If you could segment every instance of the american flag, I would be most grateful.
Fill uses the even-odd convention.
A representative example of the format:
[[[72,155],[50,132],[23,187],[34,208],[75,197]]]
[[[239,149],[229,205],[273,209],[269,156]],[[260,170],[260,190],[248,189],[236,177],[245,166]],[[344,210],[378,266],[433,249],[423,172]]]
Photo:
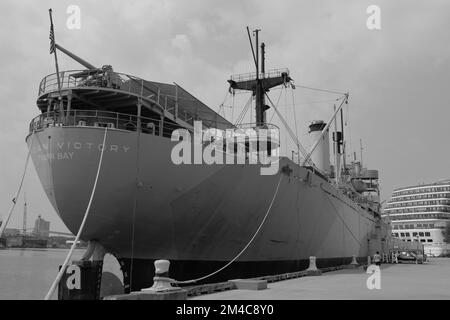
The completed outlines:
[[[54,53],[55,51],[55,40],[54,33],[53,22],[50,27],[50,37],[49,35],[50,43],[50,54]]]

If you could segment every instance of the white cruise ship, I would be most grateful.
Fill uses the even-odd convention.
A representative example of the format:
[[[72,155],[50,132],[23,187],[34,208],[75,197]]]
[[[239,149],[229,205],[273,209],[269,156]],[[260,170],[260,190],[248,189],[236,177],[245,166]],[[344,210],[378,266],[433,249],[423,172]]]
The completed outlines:
[[[445,227],[446,223],[450,222],[450,179],[433,183],[411,186],[395,189],[391,198],[383,209],[382,216],[391,221],[393,236],[406,241],[419,241],[424,245],[425,253],[435,257],[450,252],[450,246],[444,242],[444,237],[442,232]]]

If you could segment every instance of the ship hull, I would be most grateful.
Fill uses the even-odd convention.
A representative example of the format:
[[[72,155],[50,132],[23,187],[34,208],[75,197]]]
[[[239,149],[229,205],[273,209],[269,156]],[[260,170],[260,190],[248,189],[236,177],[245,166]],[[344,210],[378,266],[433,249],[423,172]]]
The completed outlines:
[[[254,238],[250,245],[234,263],[214,277],[208,278],[206,282],[296,271],[307,268],[309,256],[317,256],[319,266],[331,266],[350,262],[351,256],[366,257],[371,248],[382,248],[382,235],[376,227],[378,220],[372,213],[364,210],[321,177],[285,158],[281,158],[279,166],[290,169],[270,176],[260,175],[260,165],[174,165],[171,159],[171,151],[176,143],[163,137],[120,130],[108,130],[103,161],[89,216],[81,237],[84,240],[97,240],[122,262],[126,282],[135,290],[150,285],[154,274],[153,261],[159,259],[171,260],[171,276],[178,280],[188,280],[204,276],[222,267],[234,258]],[[54,208],[71,232],[77,233],[85,212],[92,190],[99,161],[104,129],[81,127],[49,127],[27,138],[32,158],[41,182]]]

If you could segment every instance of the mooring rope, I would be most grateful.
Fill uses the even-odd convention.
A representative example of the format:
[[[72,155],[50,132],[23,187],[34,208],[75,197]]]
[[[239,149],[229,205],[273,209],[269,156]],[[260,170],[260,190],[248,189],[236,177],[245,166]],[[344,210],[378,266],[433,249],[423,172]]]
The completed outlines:
[[[105,127],[105,131],[103,139],[102,148],[96,175],[92,191],[90,197],[89,202],[87,207],[81,224],[75,239],[65,260],[56,278],[48,292],[46,296],[45,295],[45,300],[49,300],[56,288],[61,279],[63,274],[66,270],[67,265],[72,256],[77,243],[84,228],[90,209],[96,189],[100,171],[102,165],[106,139],[107,135],[107,127]]]
[[[140,164],[139,159],[140,161],[141,132],[142,131],[138,130],[136,138],[137,138],[136,143],[137,146],[136,151],[136,164],[135,162],[136,170],[136,174],[135,179],[136,187],[134,195],[133,208],[132,222],[131,239],[131,252],[129,284],[131,291],[132,285],[133,276],[134,258],[134,252],[136,224],[136,213],[138,202],[139,183],[140,184],[142,183],[139,181],[140,169]]]
[[[13,204],[8,214],[6,219],[2,224],[0,228],[0,237],[1,237],[11,217],[17,203],[23,184],[24,180],[27,170],[29,161],[31,154],[33,144],[34,136],[34,130],[31,135],[31,140],[30,145],[23,172],[20,184],[15,196],[12,200]]]
[[[350,228],[346,223],[344,219],[342,218],[338,212],[338,210],[333,203],[330,198],[330,196],[337,197],[323,188],[322,184],[320,185],[321,189],[328,195],[326,197],[334,209],[336,214],[338,217],[343,223],[345,227],[358,244],[361,245],[361,243],[358,238],[354,235]]]
[[[172,283],[179,284],[185,284],[194,283],[208,278],[224,270],[225,269],[238,259],[248,248],[252,243],[256,237],[259,233],[265,222],[270,212],[277,195],[282,179],[283,175],[281,172],[280,177],[276,189],[269,206],[265,215],[257,230],[256,230],[254,234],[247,244],[233,259],[224,266],[217,270],[205,276],[196,279],[184,281],[176,281],[176,280]]]

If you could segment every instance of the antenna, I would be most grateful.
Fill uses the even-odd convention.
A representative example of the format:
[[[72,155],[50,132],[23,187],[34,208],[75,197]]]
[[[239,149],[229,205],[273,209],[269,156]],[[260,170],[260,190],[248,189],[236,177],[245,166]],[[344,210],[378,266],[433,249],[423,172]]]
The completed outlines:
[[[247,25],[247,31],[248,35],[251,48],[252,52],[252,54],[255,64],[256,68],[258,68],[258,66],[254,50],[253,44],[250,33],[249,27]]]
[[[255,37],[256,55],[256,78],[258,81],[259,77],[259,63],[260,59],[259,54],[259,32],[262,30],[258,29],[255,29],[253,32],[253,33]]]

